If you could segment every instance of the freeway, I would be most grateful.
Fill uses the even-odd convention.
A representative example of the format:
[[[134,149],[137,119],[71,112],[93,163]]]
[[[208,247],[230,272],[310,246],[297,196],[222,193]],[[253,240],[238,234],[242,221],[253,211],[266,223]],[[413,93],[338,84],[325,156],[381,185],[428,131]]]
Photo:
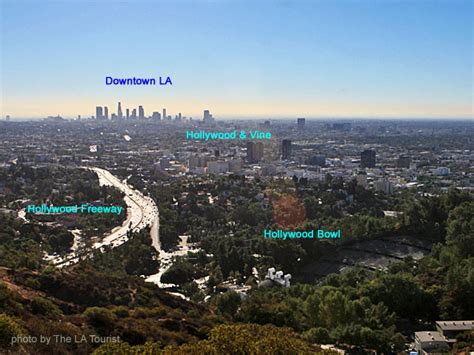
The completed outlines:
[[[159,214],[157,206],[151,198],[142,194],[141,192],[133,189],[105,169],[84,167],[86,169],[93,170],[98,176],[100,185],[106,185],[115,187],[125,194],[124,200],[127,205],[127,218],[122,225],[115,228],[106,236],[93,244],[91,248],[83,248],[79,247],[71,252],[63,256],[57,255],[49,255],[45,258],[59,267],[71,265],[78,262],[81,258],[86,257],[94,250],[104,251],[106,246],[115,247],[127,242],[127,233],[129,230],[134,231],[138,231],[148,226],[151,226],[151,231],[152,245],[159,253],[161,249],[159,238]]]

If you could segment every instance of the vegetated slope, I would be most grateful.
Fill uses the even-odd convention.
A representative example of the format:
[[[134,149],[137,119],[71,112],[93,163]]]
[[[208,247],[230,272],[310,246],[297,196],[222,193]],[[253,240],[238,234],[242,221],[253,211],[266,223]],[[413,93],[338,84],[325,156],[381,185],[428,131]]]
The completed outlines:
[[[204,339],[217,320],[209,311],[202,307],[167,294],[154,285],[146,283],[138,277],[111,276],[86,267],[65,271],[38,272],[25,269],[20,270],[4,269],[0,289],[0,314],[3,314],[4,322],[0,321],[0,349],[39,354],[50,354],[53,349],[57,353],[88,353],[101,344],[92,342],[90,335],[105,337],[120,337],[120,340],[132,345],[141,344],[148,340],[165,344],[177,344]],[[81,339],[84,334],[88,341],[70,344],[52,339],[50,344],[21,344],[11,347],[11,337],[20,334],[29,335],[34,337],[60,335],[69,336],[73,339]]]

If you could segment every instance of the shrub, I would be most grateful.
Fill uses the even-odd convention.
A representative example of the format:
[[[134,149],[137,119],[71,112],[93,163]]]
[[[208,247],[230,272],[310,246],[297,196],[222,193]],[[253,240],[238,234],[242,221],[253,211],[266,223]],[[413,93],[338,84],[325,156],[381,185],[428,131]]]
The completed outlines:
[[[15,318],[7,315],[3,313],[0,313],[0,348],[6,348],[11,346],[12,338],[18,336],[22,335],[25,333],[23,329]]]
[[[35,297],[31,302],[31,307],[32,313],[36,314],[49,315],[59,315],[62,313],[61,311],[55,304],[48,300],[44,298],[40,297]]]
[[[109,310],[104,308],[96,307],[90,307],[85,310],[83,314],[89,324],[95,328],[101,333],[106,333],[113,328],[114,322],[114,317],[113,313]]]
[[[331,339],[329,333],[327,329],[322,327],[318,327],[316,328],[312,328],[308,330],[308,331],[304,333],[304,337],[311,343],[326,344],[331,342]]]
[[[115,308],[114,308],[113,312],[116,316],[120,318],[124,318],[129,317],[129,313],[128,309],[124,306],[119,306]]]

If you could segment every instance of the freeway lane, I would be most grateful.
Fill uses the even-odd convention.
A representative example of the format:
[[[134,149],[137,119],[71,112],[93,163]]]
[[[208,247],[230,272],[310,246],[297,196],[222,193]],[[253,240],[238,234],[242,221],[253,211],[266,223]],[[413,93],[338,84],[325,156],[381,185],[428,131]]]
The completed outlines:
[[[152,246],[160,253],[159,230],[159,214],[157,206],[151,198],[138,191],[133,189],[105,169],[84,167],[86,169],[93,170],[98,176],[100,186],[105,185],[114,186],[125,194],[124,200],[127,205],[127,218],[122,225],[113,229],[110,234],[93,244],[91,249],[79,249],[64,256],[47,256],[46,259],[51,261],[60,268],[78,262],[80,258],[91,254],[92,250],[97,249],[103,252],[105,246],[115,247],[120,245],[127,241],[127,230],[138,231],[148,226],[151,226],[151,230]]]

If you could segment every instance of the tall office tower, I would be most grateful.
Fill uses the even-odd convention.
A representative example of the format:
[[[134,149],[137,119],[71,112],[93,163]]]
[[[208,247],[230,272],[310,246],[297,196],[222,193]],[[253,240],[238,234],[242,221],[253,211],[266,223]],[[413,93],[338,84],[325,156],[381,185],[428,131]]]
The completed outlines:
[[[140,105],[138,109],[139,115],[139,119],[144,119],[145,117],[143,106]]]
[[[126,110],[126,119],[128,120],[130,117],[130,111],[128,107]]]
[[[263,157],[263,143],[261,142],[247,142],[247,161],[250,163],[258,163]]]
[[[410,166],[411,161],[410,157],[401,155],[403,156],[399,156],[399,157],[397,160],[397,167],[400,168],[409,168]]]
[[[209,110],[204,110],[203,113],[203,122],[206,123],[211,123],[215,121],[215,120]]]
[[[287,139],[284,139],[282,142],[282,159],[285,160],[289,160],[291,156],[291,140]]]
[[[96,119],[99,120],[103,119],[103,110],[101,106],[97,106],[96,109]]]
[[[119,101],[118,104],[117,116],[119,120],[123,119],[123,115],[122,111],[121,104]]]
[[[109,116],[108,115],[108,108],[106,105],[104,108],[104,119],[108,120]]]
[[[136,109],[134,109],[132,110],[131,119],[136,119],[137,117],[137,113]]]
[[[366,150],[361,153],[360,167],[363,168],[375,168],[376,162],[376,152],[373,150]]]
[[[178,115],[178,120],[181,120],[182,119],[182,115],[180,112]]]
[[[158,112],[153,112],[152,115],[151,119],[152,118],[154,120],[160,120],[161,118],[161,114]]]
[[[305,128],[305,118],[298,118],[297,121],[297,128],[300,130],[304,130]]]
[[[166,120],[167,116],[166,115],[166,108],[163,108],[162,113],[162,119],[165,120]]]
[[[322,155],[314,155],[316,156],[312,156],[309,160],[309,164],[312,165],[314,165],[322,167],[325,167],[326,165],[326,156]]]

